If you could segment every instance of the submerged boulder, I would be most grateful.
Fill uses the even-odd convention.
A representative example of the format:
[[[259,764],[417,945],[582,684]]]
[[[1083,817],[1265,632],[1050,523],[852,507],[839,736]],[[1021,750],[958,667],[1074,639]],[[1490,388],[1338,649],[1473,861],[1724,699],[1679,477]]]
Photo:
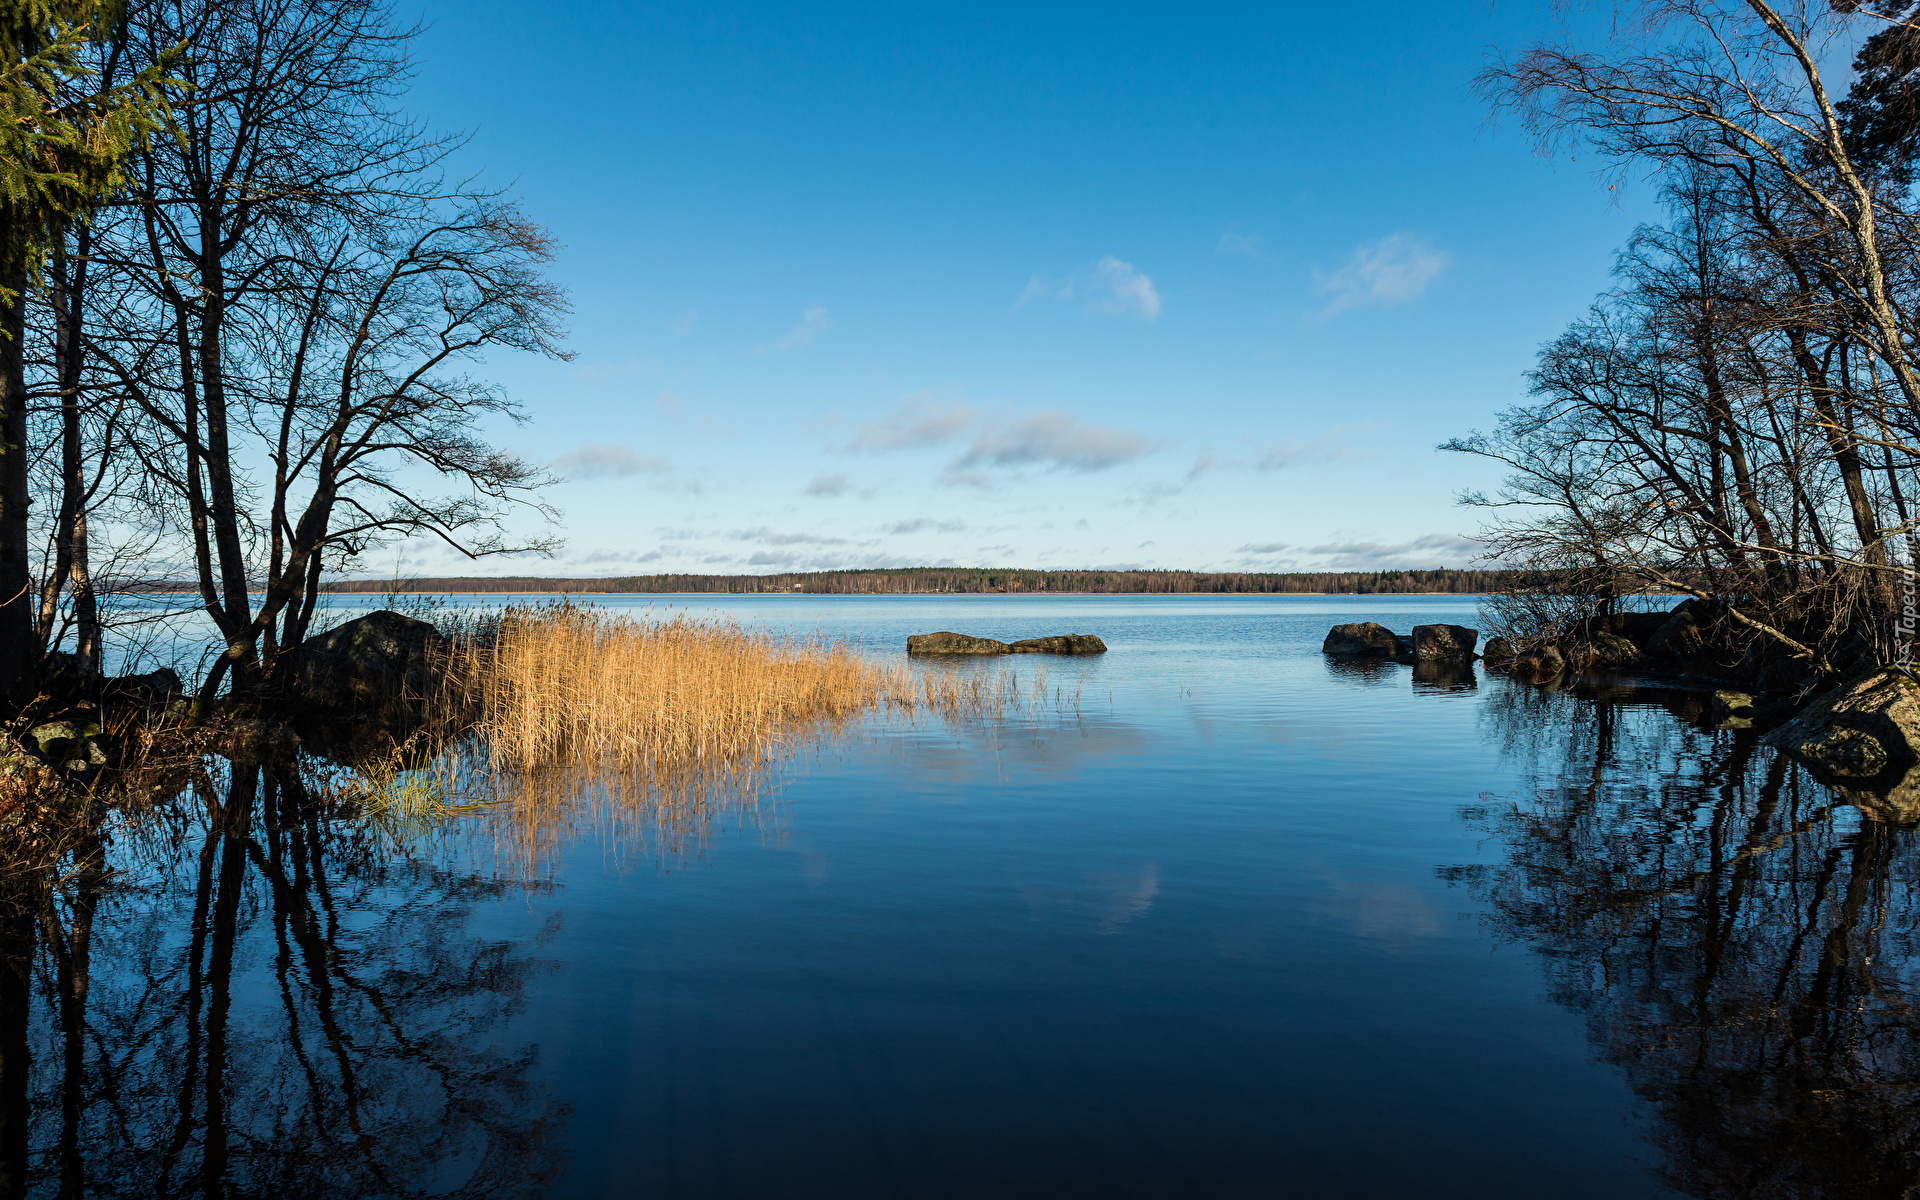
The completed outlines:
[[[1333,626],[1323,642],[1323,653],[1334,655],[1391,657],[1401,653],[1400,641],[1392,632],[1375,621]]]
[[[1450,624],[1416,625],[1412,631],[1412,656],[1419,660],[1472,660],[1478,639],[1478,630]]]
[[[909,636],[907,644],[907,654],[988,655],[1001,655],[1011,653],[1013,649],[1006,643],[992,639],[944,631],[935,633]]]
[[[1812,702],[1800,714],[1769,737],[1773,743],[1838,775],[1856,777],[1876,775],[1891,766],[1907,766],[1920,760],[1920,684],[1901,674],[1880,670],[1836,688]]]
[[[1015,641],[1009,648],[1012,653],[1095,654],[1105,653],[1107,648],[1099,636],[1082,634],[1067,634]]]
[[[306,639],[289,655],[289,685],[296,698],[333,712],[385,711],[419,702],[430,695],[450,642],[433,625],[390,610],[378,610]]]

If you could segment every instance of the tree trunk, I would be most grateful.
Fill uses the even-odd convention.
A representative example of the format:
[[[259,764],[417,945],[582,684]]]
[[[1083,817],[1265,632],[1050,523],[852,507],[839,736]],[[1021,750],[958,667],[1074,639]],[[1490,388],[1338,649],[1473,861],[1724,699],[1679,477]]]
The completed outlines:
[[[27,401],[23,356],[26,272],[16,267],[0,283],[12,296],[0,305],[0,403],[0,699],[10,704],[22,703],[30,672],[37,660],[33,638],[28,511],[29,493],[27,434]]]

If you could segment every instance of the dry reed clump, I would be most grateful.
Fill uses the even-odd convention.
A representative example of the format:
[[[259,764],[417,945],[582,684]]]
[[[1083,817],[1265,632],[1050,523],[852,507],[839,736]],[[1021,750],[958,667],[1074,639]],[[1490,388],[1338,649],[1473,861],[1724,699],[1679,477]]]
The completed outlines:
[[[861,654],[842,641],[751,627],[729,619],[623,614],[563,602],[535,608],[510,608],[483,636],[459,641],[447,666],[438,726],[470,732],[432,771],[445,795],[493,800],[493,833],[512,858],[536,859],[588,822],[625,844],[647,843],[671,858],[702,844],[713,821],[728,813],[743,818],[771,788],[793,751],[839,733],[866,716],[967,718],[995,714],[1015,698],[1007,672],[926,673]]]
[[[658,768],[756,760],[805,731],[882,709],[957,717],[988,713],[1007,703],[1011,689],[1004,678],[918,676],[908,667],[861,656],[844,642],[753,628],[728,619],[634,616],[563,603],[540,608],[509,608],[488,640],[467,643],[456,650],[449,674],[454,705],[476,715],[473,727],[495,768],[524,771],[565,764],[590,763]]]

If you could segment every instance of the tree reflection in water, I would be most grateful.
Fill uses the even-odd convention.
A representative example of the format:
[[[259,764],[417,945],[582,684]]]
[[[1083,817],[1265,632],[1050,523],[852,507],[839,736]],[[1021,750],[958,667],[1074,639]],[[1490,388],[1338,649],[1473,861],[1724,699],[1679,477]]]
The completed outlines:
[[[1520,799],[1491,797],[1469,816],[1490,826],[1505,845],[1500,866],[1441,869],[1490,904],[1496,933],[1541,954],[1555,1001],[1585,1015],[1591,1043],[1653,1110],[1665,1184],[1700,1197],[1907,1197],[1920,1188],[1920,1014],[1916,1010],[1917,833],[1826,787],[1750,735],[1705,731],[1673,720],[1662,708],[1698,718],[1703,698],[1679,693],[1587,686],[1562,694],[1514,685],[1487,699],[1488,730],[1511,753],[1532,763],[1536,785]]]
[[[80,867],[58,882],[14,879],[0,908],[0,1195],[478,1196],[539,1194],[559,1173],[567,1112],[529,1078],[536,1051],[505,1036],[531,979],[552,966],[470,928],[476,904],[530,886],[391,852],[360,823],[331,819],[294,778],[236,766],[227,781],[199,780],[200,811],[76,853]]]

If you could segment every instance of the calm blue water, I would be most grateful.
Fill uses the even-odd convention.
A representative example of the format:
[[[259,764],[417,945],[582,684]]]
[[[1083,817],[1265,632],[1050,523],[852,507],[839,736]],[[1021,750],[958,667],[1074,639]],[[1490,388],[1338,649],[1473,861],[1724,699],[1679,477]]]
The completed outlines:
[[[1015,670],[1045,709],[985,726],[857,729],[798,756],[775,795],[674,845],[625,846],[589,824],[531,876],[467,839],[399,855],[245,777],[245,830],[183,818],[174,832],[123,845],[129,884],[99,902],[81,1079],[58,1053],[76,1018],[43,998],[35,1016],[37,1188],[54,1194],[65,1136],[96,1194],[158,1194],[955,1197],[1896,1195],[1915,1181],[1912,834],[1864,816],[1747,739],[1687,724],[1697,697],[1622,687],[1544,693],[1477,670],[1418,680],[1405,665],[1345,666],[1318,653],[1331,623],[1474,623],[1474,600],[1455,597],[757,597],[672,602],[899,648],[908,634],[948,629],[1000,638],[1091,631],[1111,647],[1101,658],[1025,657],[928,670]]]

